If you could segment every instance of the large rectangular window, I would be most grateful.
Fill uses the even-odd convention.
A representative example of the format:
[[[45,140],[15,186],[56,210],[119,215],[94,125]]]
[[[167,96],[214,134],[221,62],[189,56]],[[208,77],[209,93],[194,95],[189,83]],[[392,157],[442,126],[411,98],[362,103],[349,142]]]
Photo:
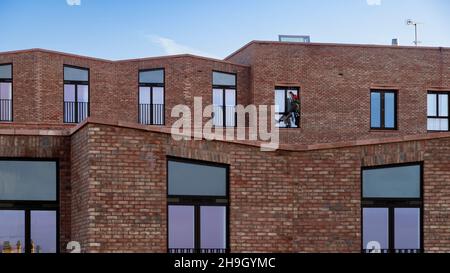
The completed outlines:
[[[192,161],[184,159],[173,158],[169,158],[167,163],[168,181],[168,245],[169,253],[223,253],[227,251],[228,245],[228,166],[206,162]]]
[[[428,118],[427,123],[427,127],[428,131],[449,131],[449,108],[448,110],[449,102],[449,94],[442,92],[429,92],[427,95],[427,116]]]
[[[4,65],[0,65],[0,122],[11,122],[13,118],[12,115],[12,64],[6,64]]]
[[[164,69],[153,69],[149,70],[140,70],[139,75],[139,123],[149,125],[164,125],[165,121],[165,113],[164,76]]]
[[[371,90],[371,129],[382,129],[393,130],[397,129],[397,95],[396,91],[389,90]]]
[[[405,165],[368,168],[362,170],[362,248],[364,253],[417,253],[422,251],[422,209],[423,205],[422,192],[422,164],[405,164]]]
[[[90,110],[89,105],[89,69],[70,66],[65,65],[64,68],[64,123],[79,123],[86,119],[89,115]]]
[[[232,127],[236,126],[236,74],[227,73],[214,71],[213,74],[213,122],[214,126],[228,127]]]
[[[51,161],[13,160],[0,160],[0,253],[58,253],[58,197],[57,191],[58,187],[57,183],[58,171],[57,162]]]
[[[278,127],[285,128],[298,128],[300,125],[300,109],[299,88],[293,87],[277,87],[275,90],[275,118]]]

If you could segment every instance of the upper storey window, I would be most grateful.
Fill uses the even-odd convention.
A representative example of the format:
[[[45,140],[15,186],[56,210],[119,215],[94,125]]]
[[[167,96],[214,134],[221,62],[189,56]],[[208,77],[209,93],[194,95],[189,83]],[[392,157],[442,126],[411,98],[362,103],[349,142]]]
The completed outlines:
[[[449,101],[449,97],[448,93],[436,92],[429,92],[427,96],[427,112],[428,120],[427,125],[428,131],[449,131],[449,114],[448,109]]]
[[[397,129],[397,95],[396,91],[386,90],[372,90],[371,93],[371,129],[380,129],[393,130]]]
[[[164,125],[165,112],[164,101],[164,69],[154,69],[150,70],[141,70],[139,73],[139,123],[143,124],[154,125]]]
[[[236,81],[236,74],[220,72],[213,71],[213,76],[213,122],[214,126],[228,127],[232,127],[236,126]]]
[[[89,70],[84,68],[80,68],[71,66],[64,66],[64,123],[78,123],[84,120],[89,116]]]
[[[300,107],[299,92],[299,88],[285,87],[277,87],[275,90],[275,117],[278,127],[287,128],[298,128],[300,123]]]
[[[0,122],[4,121],[8,121],[8,122],[12,121],[12,64],[7,64],[5,65],[0,65]]]

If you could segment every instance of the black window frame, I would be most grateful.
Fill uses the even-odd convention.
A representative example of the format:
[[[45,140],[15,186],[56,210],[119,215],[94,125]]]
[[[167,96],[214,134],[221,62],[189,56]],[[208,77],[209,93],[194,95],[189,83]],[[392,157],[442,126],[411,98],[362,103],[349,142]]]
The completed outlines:
[[[14,68],[13,63],[1,63],[0,66],[6,66],[10,65],[11,67],[11,78],[0,78],[0,82],[7,83],[11,83],[11,94],[10,111],[10,115],[11,119],[9,120],[4,120],[0,119],[0,122],[12,122],[14,121],[14,117],[13,113],[14,113],[13,109],[14,101],[13,97],[14,99],[13,93],[14,95],[13,80],[14,76],[13,75]],[[1,106],[0,104],[0,111],[2,111]]]
[[[25,231],[24,233],[25,237],[25,254],[31,254],[31,211],[56,211],[56,253],[60,253],[60,214],[60,160],[56,158],[22,158],[0,157],[0,161],[46,162],[56,162],[56,200],[42,201],[12,200],[0,200],[0,211],[24,211],[25,217],[24,223]]]
[[[165,68],[153,68],[149,69],[142,69],[138,70],[138,123],[145,125],[152,125],[165,126],[166,121],[165,118],[166,91],[165,82],[166,84],[166,77]],[[163,93],[162,116],[162,123],[154,123],[153,120],[154,103],[153,102],[153,88],[156,87],[163,88]],[[141,114],[142,108],[141,110],[140,95],[140,87],[150,87],[150,109],[149,111],[150,117],[147,119],[151,122],[144,122],[141,118]],[[163,75],[163,83],[144,83],[140,81],[140,74],[143,72],[157,71],[162,69]]]
[[[393,89],[387,90],[373,89],[371,90],[370,91],[370,129],[373,130],[388,130],[393,131],[398,130],[398,90],[391,90]],[[385,124],[385,93],[394,94],[394,127],[386,127]],[[373,117],[372,108],[372,94],[375,93],[380,93],[380,127],[376,127],[372,126],[372,115]]]
[[[361,233],[361,253],[371,253],[364,247],[363,229],[364,231],[363,220],[363,210],[366,208],[388,208],[388,242],[389,248],[382,250],[382,253],[403,253],[399,250],[395,249],[395,214],[394,216],[395,209],[408,208],[417,208],[420,212],[420,223],[419,227],[420,231],[420,248],[412,252],[407,253],[424,253],[424,172],[424,162],[409,162],[407,163],[393,164],[362,167],[360,174],[361,211],[360,215]],[[409,166],[420,166],[420,198],[381,198],[363,197],[363,172],[368,170],[384,169],[402,167],[406,167]]]
[[[427,94],[427,131],[430,132],[446,132],[450,131],[450,92],[448,91],[428,91]],[[447,119],[448,130],[428,130],[428,119]],[[447,101],[448,113],[446,117],[443,117],[439,116],[439,96],[441,95],[447,95]],[[428,95],[436,95],[436,116],[428,116]]]
[[[214,90],[221,90],[222,94],[222,97],[223,105],[221,105],[223,113],[222,116],[222,125],[217,125],[213,124],[214,127],[231,128],[236,128],[237,126],[237,116],[236,107],[238,104],[238,90],[237,88],[238,84],[238,80],[237,73],[220,71],[216,70],[212,70],[211,74],[212,88],[211,97],[212,95],[212,105],[214,102]],[[235,94],[235,106],[234,104],[235,110],[234,125],[230,126],[227,126],[227,122],[226,117],[227,119],[226,98],[226,90],[234,90]],[[214,84],[214,73],[220,73],[224,74],[233,75],[235,78],[235,85],[218,85]],[[214,114],[213,112],[213,116],[214,118]]]
[[[71,65],[64,64],[63,67],[63,123],[70,124],[77,124],[83,121],[84,120],[79,120],[78,113],[79,109],[78,108],[78,85],[85,85],[89,88],[88,89],[87,115],[86,118],[90,117],[90,105],[91,97],[90,99],[91,94],[90,89],[90,68],[82,67]],[[65,109],[66,105],[66,103],[71,103],[65,101],[65,85],[74,85],[75,87],[74,110],[74,114],[75,120],[73,121],[67,121],[66,113]],[[88,73],[88,81],[79,81],[65,80],[64,73],[64,69],[65,67],[82,70],[86,70]]]
[[[287,113],[288,111],[288,107],[287,103],[288,99],[288,93],[293,90],[297,90],[297,95],[299,99],[301,104],[300,96],[301,88],[297,86],[275,86],[274,93],[274,103],[277,90],[278,91],[284,91],[284,98],[285,102],[284,103],[284,112],[275,112],[275,115],[283,115]],[[299,105],[300,109],[299,110],[299,116],[295,125],[298,127],[285,127],[287,126],[280,127],[278,120],[276,123],[279,129],[298,129],[302,128],[300,127],[301,121],[300,123],[301,117],[301,105]]]
[[[190,250],[172,249],[169,248],[169,214],[168,216],[169,206],[194,206],[194,249],[192,249],[193,253],[229,253],[230,251],[230,200],[229,196],[230,190],[230,166],[226,164],[212,162],[171,156],[166,156],[166,180],[167,196],[166,231],[167,253],[180,253],[187,252]],[[169,195],[168,191],[169,187],[169,180],[168,169],[169,161],[193,164],[216,167],[225,168],[226,170],[226,196],[204,196],[182,195]],[[217,206],[226,208],[226,248],[222,250],[223,252],[216,250],[208,250],[202,252],[201,245],[201,241],[200,209],[203,205],[208,207]]]

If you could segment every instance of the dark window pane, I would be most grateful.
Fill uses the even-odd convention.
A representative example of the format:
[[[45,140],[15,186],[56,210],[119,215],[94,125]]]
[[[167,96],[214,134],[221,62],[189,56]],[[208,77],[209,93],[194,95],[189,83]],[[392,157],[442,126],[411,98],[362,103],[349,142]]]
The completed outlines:
[[[69,81],[88,81],[89,79],[89,74],[88,70],[84,69],[79,69],[65,66],[64,69],[64,80]]]
[[[56,253],[56,243],[57,233],[56,229],[57,225],[56,216],[56,211],[31,211],[31,235],[32,245],[31,249],[32,253]]]
[[[35,201],[56,201],[56,162],[32,161],[0,161],[0,200],[12,200]]]
[[[182,249],[194,249],[194,206],[169,206],[168,211],[169,247],[169,248]]]
[[[377,128],[381,127],[381,119],[380,121],[381,113],[381,107],[380,109],[381,101],[381,97],[380,93],[376,92],[372,92],[371,95],[371,127],[373,128]]]
[[[155,84],[164,84],[164,70],[160,69],[161,70],[142,71],[139,74],[139,81],[140,83]]]
[[[395,94],[393,93],[385,93],[384,100],[385,117],[384,118],[385,124],[385,128],[395,128]]]
[[[218,206],[201,206],[201,215],[200,219],[201,223],[201,249],[226,249],[226,207]]]
[[[226,186],[227,172],[226,168],[189,163],[173,161],[168,161],[168,173],[169,187],[168,191],[169,195],[219,196],[226,196]]]
[[[12,66],[10,65],[1,65],[0,68],[0,79],[11,79],[12,77]]]
[[[365,170],[363,172],[363,197],[368,198],[420,198],[421,194],[420,192],[421,176],[421,169],[419,165],[411,166]]]
[[[236,75],[232,74],[216,72],[213,72],[213,85],[233,86],[237,85],[236,84]]]
[[[377,242],[381,249],[389,249],[388,235],[389,229],[388,208],[363,208],[363,248],[368,250],[371,242]]]
[[[420,249],[420,212],[420,208],[395,208],[395,249]]]
[[[4,210],[0,210],[0,253],[24,253],[25,247],[25,212],[23,211]]]

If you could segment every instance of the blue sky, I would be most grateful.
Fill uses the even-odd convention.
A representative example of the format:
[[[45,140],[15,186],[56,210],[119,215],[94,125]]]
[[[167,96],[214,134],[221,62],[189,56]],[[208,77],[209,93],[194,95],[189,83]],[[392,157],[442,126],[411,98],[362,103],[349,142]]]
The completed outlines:
[[[0,51],[33,48],[37,47],[115,60],[183,53],[190,53],[219,58],[225,57],[251,40],[276,40],[278,34],[303,34],[310,35],[313,42],[359,43],[364,44],[389,44],[394,37],[399,37],[401,45],[411,45],[414,38],[414,28],[406,25],[404,20],[411,18],[424,24],[419,26],[419,38],[426,46],[441,46],[450,47],[450,0],[163,0],[0,0],[0,23],[2,31],[0,37]]]

